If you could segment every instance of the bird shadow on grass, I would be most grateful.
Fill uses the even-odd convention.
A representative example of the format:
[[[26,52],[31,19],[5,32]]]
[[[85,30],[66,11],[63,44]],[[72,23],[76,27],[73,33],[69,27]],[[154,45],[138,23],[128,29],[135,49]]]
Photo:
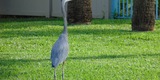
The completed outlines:
[[[160,53],[156,53],[158,54],[143,54],[135,55],[137,54],[133,55],[132,54],[130,55],[109,55],[105,54],[107,55],[94,56],[80,57],[68,57],[69,61],[70,59],[73,60],[71,59],[76,60],[80,60],[93,59],[110,59],[123,58],[135,58],[140,56],[143,57],[153,57],[160,56]]]

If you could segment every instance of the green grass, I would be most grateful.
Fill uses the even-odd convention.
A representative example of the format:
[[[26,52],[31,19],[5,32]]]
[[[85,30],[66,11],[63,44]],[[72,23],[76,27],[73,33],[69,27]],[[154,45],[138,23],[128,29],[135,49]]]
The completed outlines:
[[[160,21],[156,20],[155,31],[149,32],[131,32],[131,20],[108,20],[94,19],[91,25],[69,25],[68,30],[69,28],[69,37],[70,51],[65,66],[65,80],[160,80]],[[9,18],[5,19],[0,19],[0,80],[53,80],[53,76],[54,70],[51,66],[50,57],[50,51],[52,46],[57,39],[60,34],[61,34],[63,22],[62,19],[52,19],[38,18],[14,19]],[[57,77],[61,80],[61,64],[57,69]]]

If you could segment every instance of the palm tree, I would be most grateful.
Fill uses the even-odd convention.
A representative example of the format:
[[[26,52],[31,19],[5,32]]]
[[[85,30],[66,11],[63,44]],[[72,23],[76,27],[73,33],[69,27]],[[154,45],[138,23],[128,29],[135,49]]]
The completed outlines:
[[[132,30],[135,31],[152,31],[154,30],[155,18],[155,0],[132,0],[134,1],[133,4],[133,10],[132,25]]]
[[[91,4],[91,0],[72,0],[68,5],[68,22],[71,23],[77,23],[90,24],[92,17]]]

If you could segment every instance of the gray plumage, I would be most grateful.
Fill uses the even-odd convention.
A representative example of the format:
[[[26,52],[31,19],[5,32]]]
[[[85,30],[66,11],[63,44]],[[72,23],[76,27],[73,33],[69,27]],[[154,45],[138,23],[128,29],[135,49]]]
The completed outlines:
[[[68,42],[68,38],[67,34],[62,33],[59,38],[54,45],[52,49],[51,53],[52,67],[56,67],[61,63],[65,61],[68,55],[69,47]]]
[[[70,0],[61,0],[61,4],[62,6],[61,7],[63,15],[64,23],[64,28],[62,33],[58,39],[55,43],[53,47],[52,46],[51,55],[52,67],[54,67],[55,68],[54,71],[54,79],[56,80],[56,68],[60,63],[63,63],[62,68],[62,79],[64,79],[64,72],[63,65],[64,67],[64,62],[66,59],[68,55],[69,49],[68,39],[67,24],[67,16],[65,8],[65,4],[69,1],[72,1]]]

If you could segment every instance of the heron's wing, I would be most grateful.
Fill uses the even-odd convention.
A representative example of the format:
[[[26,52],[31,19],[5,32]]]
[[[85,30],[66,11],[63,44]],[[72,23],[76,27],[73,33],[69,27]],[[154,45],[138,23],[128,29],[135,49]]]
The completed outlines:
[[[66,36],[62,35],[61,35],[54,45],[52,49],[51,54],[52,66],[56,66],[55,67],[59,65],[57,64],[63,63],[61,62],[65,61],[66,57],[67,59],[69,49],[68,40],[67,41]]]

